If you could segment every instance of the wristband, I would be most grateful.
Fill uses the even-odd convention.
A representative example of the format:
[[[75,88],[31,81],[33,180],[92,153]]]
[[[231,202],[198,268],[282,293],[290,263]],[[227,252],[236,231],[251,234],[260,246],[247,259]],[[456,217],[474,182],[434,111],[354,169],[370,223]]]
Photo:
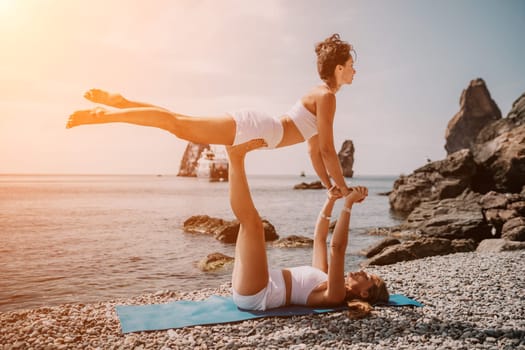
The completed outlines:
[[[332,216],[325,216],[324,214],[320,213],[319,216],[320,218],[330,221],[331,217]]]

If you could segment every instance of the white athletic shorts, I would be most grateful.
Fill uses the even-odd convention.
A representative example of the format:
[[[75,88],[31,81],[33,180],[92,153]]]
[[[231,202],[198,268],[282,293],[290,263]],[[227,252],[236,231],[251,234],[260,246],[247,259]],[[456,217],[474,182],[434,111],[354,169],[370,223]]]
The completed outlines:
[[[268,145],[267,148],[270,149],[276,148],[281,141],[283,136],[283,127],[280,120],[267,114],[251,110],[241,110],[229,114],[233,117],[236,123],[236,131],[234,145],[241,144],[254,139],[264,139]]]
[[[269,269],[269,280],[267,286],[257,293],[253,295],[246,296],[238,294],[232,287],[233,302],[240,308],[247,310],[263,310],[280,307],[286,304],[286,287],[283,275],[282,274],[282,270],[278,269]]]

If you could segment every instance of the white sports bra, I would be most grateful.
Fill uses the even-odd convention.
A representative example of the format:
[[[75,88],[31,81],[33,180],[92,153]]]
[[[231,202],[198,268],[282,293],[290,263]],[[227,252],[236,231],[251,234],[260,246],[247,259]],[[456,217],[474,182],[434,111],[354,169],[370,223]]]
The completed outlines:
[[[308,297],[314,288],[323,282],[327,281],[328,277],[326,273],[312,266],[300,266],[287,269],[291,272],[291,280],[292,282],[290,303],[298,305],[306,305]]]
[[[290,117],[298,129],[305,140],[307,140],[318,133],[316,118],[316,116],[306,109],[301,101],[302,100],[298,100],[286,114]]]

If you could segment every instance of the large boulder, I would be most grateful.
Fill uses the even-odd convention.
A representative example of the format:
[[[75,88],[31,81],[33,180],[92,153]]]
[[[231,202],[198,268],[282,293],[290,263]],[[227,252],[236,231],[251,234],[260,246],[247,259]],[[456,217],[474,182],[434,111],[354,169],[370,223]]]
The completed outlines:
[[[525,217],[525,194],[511,193],[499,193],[494,191],[490,191],[482,196],[479,202],[486,222],[492,227],[492,232],[495,237],[499,237],[502,236],[504,226],[506,225],[506,230],[507,232],[511,224],[507,225],[506,224],[509,220],[518,219]],[[509,235],[513,236],[514,232]]]
[[[404,261],[408,261],[438,255],[445,255],[458,252],[466,252],[476,250],[476,243],[471,240],[452,240],[441,238],[427,237],[409,241],[387,247],[378,254],[364,262],[365,265],[386,265]]]
[[[525,217],[516,217],[509,220],[503,225],[502,230],[502,235],[501,233],[502,238],[507,239],[513,241],[525,241]]]
[[[291,235],[291,236],[286,237],[273,242],[272,246],[279,248],[309,248],[313,247],[313,239],[312,239],[308,237],[295,235]]]
[[[407,176],[402,176],[395,181],[393,189],[389,195],[389,200],[391,208],[395,211],[403,214],[408,214],[421,203],[425,201],[437,200],[454,197],[460,194],[470,186],[472,177],[476,172],[476,166],[472,154],[469,149],[463,149],[448,156],[446,159],[429,163],[417,169],[411,174]]]
[[[490,253],[506,251],[520,250],[525,249],[525,242],[510,241],[506,239],[486,239],[481,242],[476,249],[476,252],[483,253]]]
[[[441,200],[429,201],[423,203],[413,211],[410,214],[403,223],[398,226],[398,231],[412,232],[422,237],[431,237],[451,239],[471,239],[477,242],[487,238],[492,238],[491,228],[485,220],[479,203],[481,195],[467,190],[462,194],[455,198],[449,198]]]
[[[204,272],[215,271],[233,263],[234,262],[234,258],[221,253],[216,252],[207,255],[206,257],[202,259],[198,262],[197,266],[200,270]]]
[[[361,253],[368,258],[370,258],[380,253],[386,248],[390,246],[396,245],[401,243],[397,238],[389,237],[388,237],[362,251]]]
[[[212,235],[218,240],[224,243],[236,243],[240,225],[237,220],[229,221],[218,218],[210,217],[206,215],[196,215],[189,218],[184,222],[183,227],[184,231],[188,233],[196,233]],[[268,221],[263,219],[263,223],[265,238],[266,241],[273,241],[279,238],[273,225]]]
[[[353,173],[354,155],[355,150],[353,142],[350,140],[345,140],[342,145],[341,149],[338,154],[338,156],[342,169],[344,177],[353,177]]]
[[[471,148],[480,131],[486,126],[502,117],[500,110],[494,101],[491,97],[483,79],[477,79],[471,81],[468,87],[462,92],[460,100],[460,110],[448,123],[445,135],[446,141],[445,148],[448,155],[464,148]]]
[[[182,159],[180,164],[179,171],[177,176],[190,177],[196,177],[197,175],[196,171],[198,165],[198,161],[203,151],[210,150],[210,144],[198,144],[189,142],[186,148]]]
[[[484,140],[490,134],[496,132],[500,133],[492,139],[477,144],[473,146],[473,150],[474,158],[480,169],[478,174],[474,182],[473,187],[482,193],[493,189],[502,192],[519,192],[525,184],[525,113],[522,113],[517,116],[512,118],[506,118],[487,127],[487,132],[480,135],[480,140]],[[525,96],[521,97],[525,100]]]

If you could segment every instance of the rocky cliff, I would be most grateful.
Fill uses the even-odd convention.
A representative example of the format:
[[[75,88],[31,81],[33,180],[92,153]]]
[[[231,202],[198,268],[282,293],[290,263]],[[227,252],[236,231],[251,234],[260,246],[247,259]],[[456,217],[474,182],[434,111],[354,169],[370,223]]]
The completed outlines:
[[[399,226],[378,230],[405,241],[386,247],[368,260],[368,264],[384,264],[455,252],[474,250],[483,241],[482,249],[524,249],[524,244],[502,244],[501,239],[510,242],[525,242],[525,93],[518,98],[505,118],[501,118],[501,114],[482,79],[472,80],[461,96],[459,111],[447,125],[445,147],[449,155],[444,159],[426,164],[407,176],[401,176],[395,182],[389,199],[392,210],[405,215],[405,220]]]
[[[460,110],[448,124],[445,149],[450,153],[446,159],[430,163],[416,170],[408,176],[402,176],[395,182],[393,190],[388,197],[393,210],[401,213],[408,214],[424,201],[457,197],[466,189],[483,194],[490,191],[517,193],[525,186],[525,93],[514,102],[513,107],[505,119],[499,116],[499,109],[492,100],[483,80],[478,79],[471,82],[469,86],[462,94]]]

